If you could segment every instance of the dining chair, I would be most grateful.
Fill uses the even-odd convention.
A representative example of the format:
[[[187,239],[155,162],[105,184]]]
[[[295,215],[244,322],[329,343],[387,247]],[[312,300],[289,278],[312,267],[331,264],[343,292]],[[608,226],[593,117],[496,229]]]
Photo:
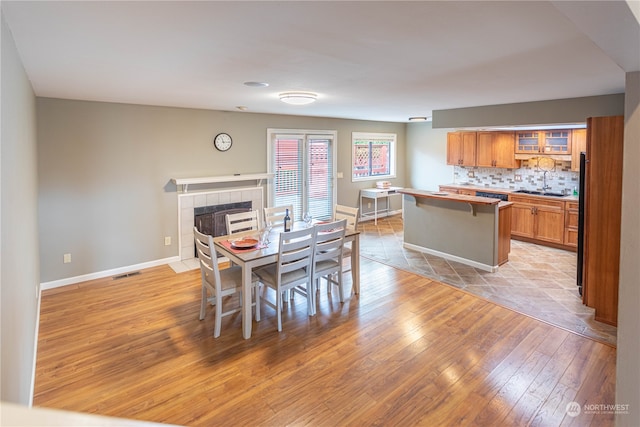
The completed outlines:
[[[201,295],[200,320],[205,318],[207,302],[215,306],[214,338],[219,337],[221,332],[221,322],[223,317],[240,311],[242,298],[242,269],[238,266],[234,266],[220,270],[218,264],[213,244],[213,237],[200,232],[194,226],[194,238],[198,253],[198,257],[200,262],[202,291]],[[260,300],[259,283],[256,279],[253,284],[254,300],[252,304],[255,308],[255,315],[256,321],[260,321]],[[224,311],[223,304],[223,298],[237,294],[239,298],[239,304],[230,310]]]
[[[257,209],[250,211],[231,214],[227,214],[225,217],[227,233],[229,235],[244,231],[259,230],[259,218]]]
[[[292,221],[295,221],[294,217],[293,205],[282,205],[284,206],[266,207],[264,209],[265,226],[269,224],[274,226],[283,224],[287,208],[288,210]]]
[[[336,221],[342,219],[346,219],[347,223],[346,224],[347,229],[352,230],[356,230],[358,226],[358,219],[359,209],[357,208],[341,205],[336,204],[334,207],[333,216],[333,220]],[[343,256],[344,259],[351,259],[351,243],[346,243],[344,247]],[[350,264],[349,266],[343,269],[343,272],[347,272],[351,270]]]
[[[279,249],[277,262],[258,269],[254,272],[259,279],[261,283],[274,289],[276,294],[276,304],[271,303],[268,299],[264,298],[265,304],[275,309],[277,314],[277,330],[282,332],[283,292],[288,291],[302,295],[307,299],[307,309],[310,316],[315,314],[315,308],[312,304],[313,298],[312,266],[314,253],[315,235],[315,229],[311,227],[294,231],[279,233]]]
[[[342,278],[342,272],[344,241],[347,221],[345,218],[338,221],[323,223],[315,225],[315,245],[312,274],[313,283],[316,290],[320,290],[320,279],[324,278],[327,283],[327,292],[330,293],[332,285],[338,285],[340,302],[344,302],[344,292]],[[313,295],[315,305],[315,291]]]

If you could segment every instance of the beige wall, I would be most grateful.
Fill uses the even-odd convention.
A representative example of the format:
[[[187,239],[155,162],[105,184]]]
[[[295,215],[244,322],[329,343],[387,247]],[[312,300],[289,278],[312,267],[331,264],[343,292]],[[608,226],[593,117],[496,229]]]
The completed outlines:
[[[640,279],[640,224],[640,192],[638,166],[640,159],[640,71],[626,74],[626,89],[623,172],[621,242],[620,278],[619,287],[618,332],[616,393],[616,403],[629,405],[630,415],[619,414],[616,418],[616,426],[640,426],[640,368],[638,362],[640,351]]]
[[[177,194],[171,178],[227,175],[266,172],[266,128],[322,130],[338,130],[337,170],[344,173],[345,178],[338,179],[338,203],[357,207],[359,189],[372,186],[373,182],[352,183],[350,179],[351,147],[351,131],[389,132],[398,134],[398,178],[392,181],[395,185],[404,186],[405,156],[405,124],[217,111],[38,98],[39,205],[41,265],[41,281],[45,283],[170,258],[178,255],[177,216]],[[225,131],[233,137],[233,147],[226,153],[213,149],[212,140],[217,133]],[[72,262],[64,265],[62,256],[66,253],[72,254]],[[172,246],[164,246],[164,236],[172,236]]]
[[[584,123],[587,117],[624,115],[624,94],[607,95],[521,103],[494,105],[433,111],[434,128],[462,128],[467,127],[510,126],[540,124],[551,124]]]
[[[35,359],[35,339],[37,328],[38,310],[39,268],[37,214],[37,170],[35,97],[19,57],[3,14],[0,19],[1,23],[1,61],[2,65],[1,82],[1,191],[0,195],[1,213],[0,239],[1,243],[0,259],[1,331],[1,400],[27,405],[31,402]]]
[[[416,123],[408,123],[407,128],[407,186],[413,188],[432,191],[438,190],[438,185],[452,183],[453,173],[453,167],[446,164],[446,153],[447,129],[432,129],[432,122],[420,122]]]

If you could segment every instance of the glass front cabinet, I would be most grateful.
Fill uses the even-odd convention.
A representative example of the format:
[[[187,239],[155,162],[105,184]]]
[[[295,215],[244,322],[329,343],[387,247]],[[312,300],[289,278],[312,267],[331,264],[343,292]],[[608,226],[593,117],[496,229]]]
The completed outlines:
[[[551,130],[547,131],[524,131],[516,133],[516,141],[515,154],[521,154],[543,153],[548,154],[571,154],[571,130]]]

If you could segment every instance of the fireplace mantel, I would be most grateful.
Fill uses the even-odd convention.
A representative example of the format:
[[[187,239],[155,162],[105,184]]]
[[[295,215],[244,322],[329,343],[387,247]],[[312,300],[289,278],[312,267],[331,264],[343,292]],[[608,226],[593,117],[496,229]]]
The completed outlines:
[[[274,178],[275,174],[273,173],[261,173],[257,174],[239,174],[224,176],[206,177],[184,178],[172,178],[171,181],[178,185],[182,185],[184,194],[188,192],[188,186],[191,184],[203,184],[212,183],[233,182],[254,181],[258,181],[258,186],[262,185],[262,180]]]

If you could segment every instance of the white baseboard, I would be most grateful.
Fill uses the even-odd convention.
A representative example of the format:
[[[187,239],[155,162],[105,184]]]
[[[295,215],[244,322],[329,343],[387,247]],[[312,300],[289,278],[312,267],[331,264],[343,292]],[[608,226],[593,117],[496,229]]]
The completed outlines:
[[[493,273],[497,272],[499,267],[498,265],[494,266],[489,265],[454,255],[423,247],[408,243],[403,243],[403,246],[408,249],[411,249],[416,251],[433,255],[450,260],[454,261],[477,268],[486,271]]]
[[[161,259],[124,267],[93,273],[58,280],[40,283],[40,290],[52,289],[72,284],[80,283],[85,281],[97,279],[121,274],[142,269],[168,264],[173,262],[180,261],[180,256],[175,256],[169,258]]]

